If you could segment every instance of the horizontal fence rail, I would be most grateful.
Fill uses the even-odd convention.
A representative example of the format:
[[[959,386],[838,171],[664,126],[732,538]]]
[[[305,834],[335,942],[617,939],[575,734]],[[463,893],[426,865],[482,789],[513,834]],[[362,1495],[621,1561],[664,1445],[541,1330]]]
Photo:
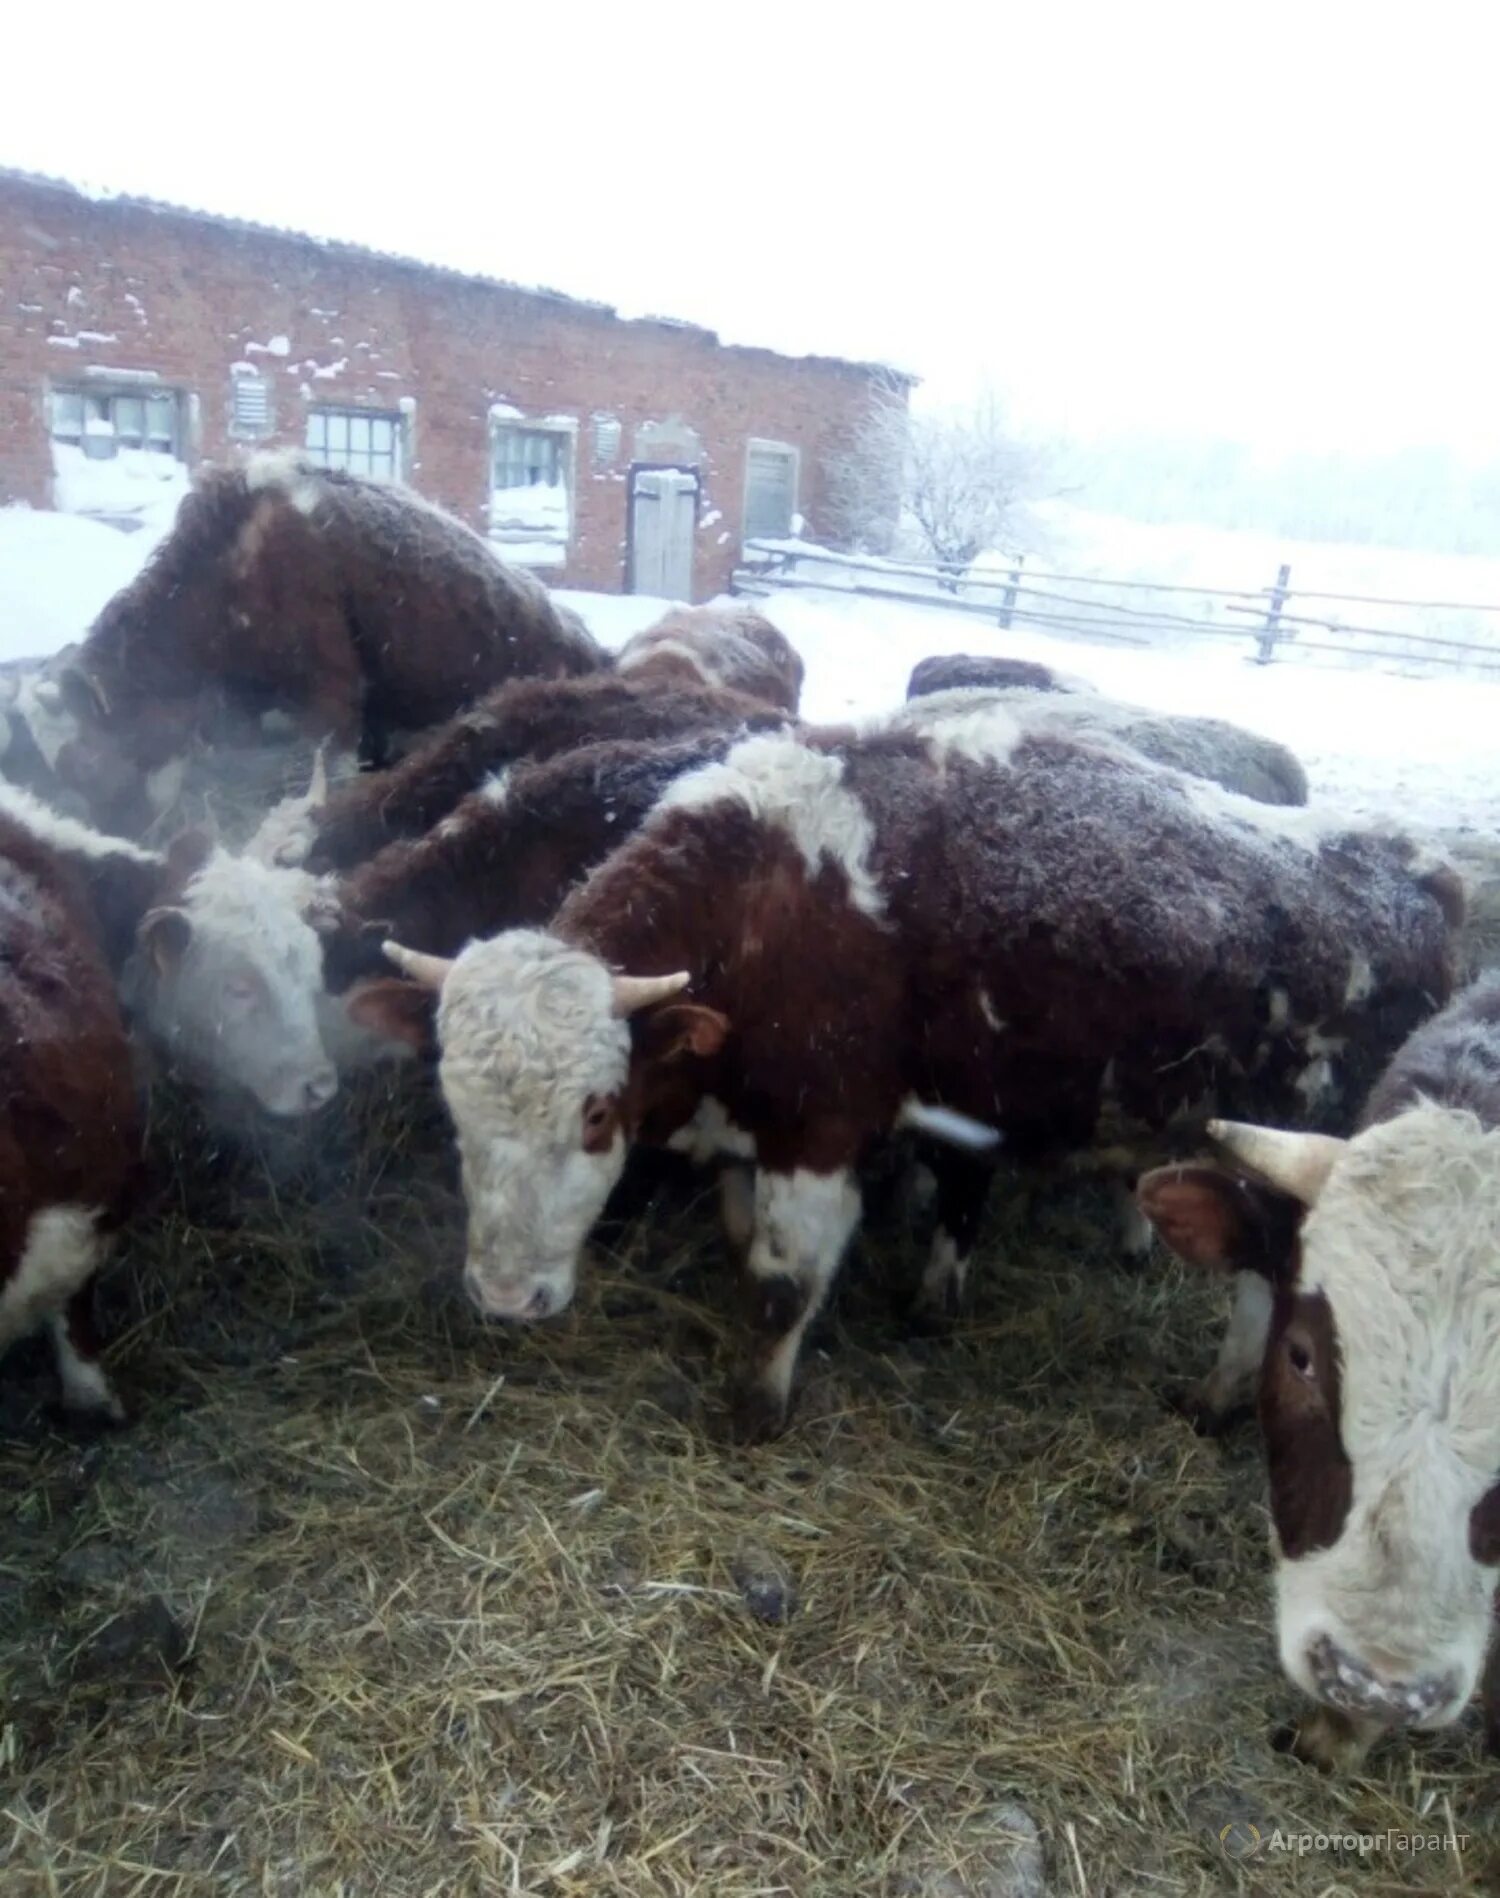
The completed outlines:
[[[1264,665],[1296,653],[1322,653],[1484,674],[1500,673],[1500,604],[1410,600],[1292,588],[1290,565],[1282,565],[1273,583],[1261,588],[1226,588],[1031,569],[1020,555],[1006,568],[981,570],[836,552],[800,542],[751,540],[745,543],[745,565],[733,576],[734,591],[764,597],[782,590],[823,590],[911,604],[983,619],[1004,629],[1021,625],[1113,644],[1144,646],[1200,636],[1254,641],[1253,659]],[[1337,611],[1304,610],[1311,604],[1385,609],[1403,615],[1462,616],[1474,622],[1479,638],[1429,630],[1427,625],[1377,626],[1358,611],[1347,620]],[[1181,596],[1195,597],[1208,603],[1195,615]],[[1152,604],[1147,595],[1171,596],[1165,605]]]

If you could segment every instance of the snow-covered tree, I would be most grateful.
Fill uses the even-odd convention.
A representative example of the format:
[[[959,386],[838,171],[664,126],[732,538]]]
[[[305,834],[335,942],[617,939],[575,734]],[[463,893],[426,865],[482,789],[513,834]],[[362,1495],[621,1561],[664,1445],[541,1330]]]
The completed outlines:
[[[1010,431],[999,403],[987,395],[964,409],[908,413],[904,393],[884,395],[873,404],[865,425],[831,470],[832,496],[842,538],[865,551],[905,554],[933,560],[954,574],[964,572],[980,554],[990,550],[1013,551],[1027,540],[1026,505],[1036,497],[1040,475],[1037,453]],[[899,508],[892,503],[899,480]]]

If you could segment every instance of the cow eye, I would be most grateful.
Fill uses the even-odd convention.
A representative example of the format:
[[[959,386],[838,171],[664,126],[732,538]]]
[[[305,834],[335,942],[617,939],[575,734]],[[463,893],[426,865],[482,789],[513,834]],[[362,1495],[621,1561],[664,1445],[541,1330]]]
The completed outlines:
[[[607,1125],[612,1110],[607,1102],[592,1102],[585,1104],[584,1115],[584,1126],[587,1131],[598,1131]]]
[[[1288,1357],[1294,1371],[1300,1376],[1311,1381],[1314,1376],[1314,1366],[1311,1352],[1298,1340],[1290,1340],[1288,1346]]]
[[[226,978],[224,985],[224,994],[227,1000],[243,1005],[248,1004],[255,999],[256,991],[255,984],[247,977],[238,976]]]

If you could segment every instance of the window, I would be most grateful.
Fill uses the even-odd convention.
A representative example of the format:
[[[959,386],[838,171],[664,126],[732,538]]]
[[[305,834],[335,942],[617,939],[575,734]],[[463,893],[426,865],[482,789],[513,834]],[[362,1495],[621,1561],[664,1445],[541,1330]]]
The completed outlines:
[[[504,422],[492,424],[491,450],[490,536],[505,558],[530,565],[560,565],[565,561],[571,526],[570,490],[573,431],[559,426],[546,428]]]
[[[253,374],[236,374],[232,382],[230,405],[230,434],[237,439],[258,439],[270,433],[272,428],[271,387],[266,378]]]
[[[310,459],[322,466],[391,482],[401,478],[401,415],[394,413],[315,406],[307,412],[306,447]]]
[[[615,466],[619,456],[622,437],[622,425],[616,417],[602,414],[593,417],[593,466],[596,472],[603,472]]]
[[[180,441],[179,397],[173,391],[92,389],[59,389],[52,391],[50,424],[53,443],[77,447],[88,461],[114,459],[124,450],[136,450],[171,457],[178,456]]]
[[[564,479],[566,438],[557,432],[497,426],[493,435],[492,486],[496,491],[556,485]]]
[[[744,520],[744,532],[747,539],[780,539],[790,537],[797,498],[798,450],[788,445],[766,441],[752,441],[748,447]]]
[[[188,485],[187,450],[191,404],[179,391],[161,388],[149,372],[139,372],[139,379],[122,386],[103,381],[84,387],[54,387],[49,396],[53,505],[59,512],[92,517],[129,531],[147,525],[165,532]]]

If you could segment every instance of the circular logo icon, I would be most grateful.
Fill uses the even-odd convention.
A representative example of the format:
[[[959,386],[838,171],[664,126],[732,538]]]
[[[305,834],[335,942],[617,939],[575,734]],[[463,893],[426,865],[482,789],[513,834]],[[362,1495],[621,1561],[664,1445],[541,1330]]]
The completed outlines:
[[[1221,1844],[1229,1856],[1240,1858],[1252,1856],[1262,1845],[1262,1836],[1260,1830],[1252,1821],[1234,1821],[1224,1825],[1219,1834]]]

